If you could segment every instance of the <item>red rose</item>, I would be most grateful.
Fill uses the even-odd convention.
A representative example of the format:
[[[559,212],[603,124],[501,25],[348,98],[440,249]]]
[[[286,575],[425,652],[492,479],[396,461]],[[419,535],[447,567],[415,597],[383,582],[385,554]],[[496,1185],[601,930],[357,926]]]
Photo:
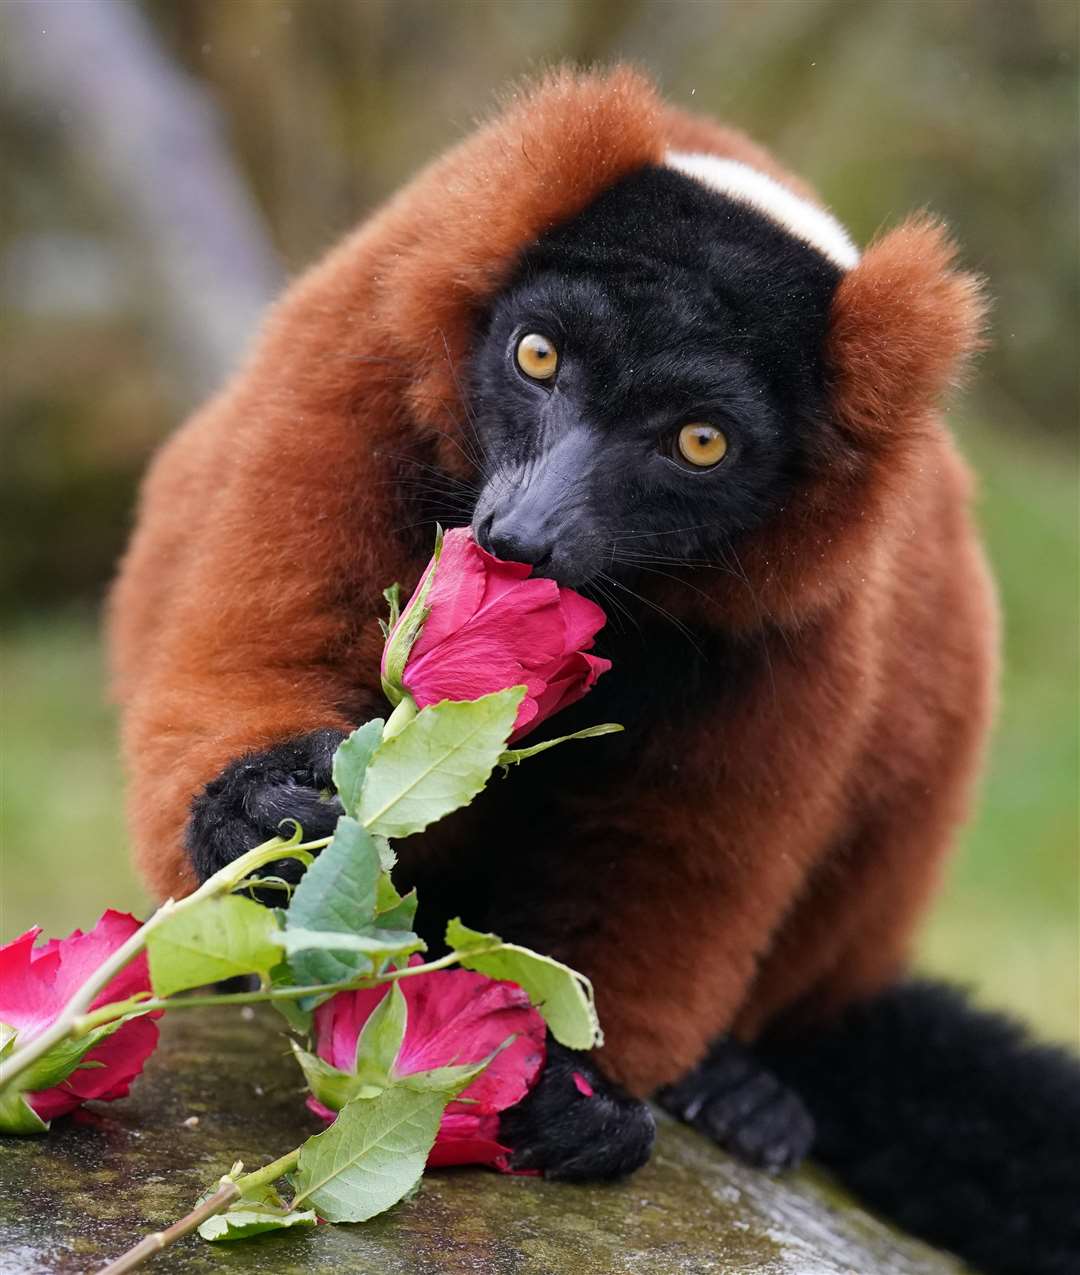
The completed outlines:
[[[490,1164],[505,1172],[510,1149],[498,1141],[499,1113],[520,1101],[535,1083],[545,1059],[545,1023],[520,986],[461,969],[422,974],[400,980],[407,1007],[406,1032],[392,1072],[397,1076],[483,1060],[514,1035],[513,1043],[498,1052],[487,1067],[446,1110],[427,1163],[432,1167],[476,1163]],[[386,986],[339,993],[318,1008],[314,1017],[317,1055],[341,1071],[355,1074],[357,1040],[367,1020],[390,989]],[[311,1096],[306,1105],[323,1118],[331,1121],[336,1113]]]
[[[34,928],[0,948],[0,1023],[16,1030],[16,1047],[43,1033],[80,987],[141,925],[135,918],[109,909],[88,934],[76,929],[69,937],[33,947],[41,930]],[[158,1029],[149,1015],[127,1021],[88,1052],[74,1070],[55,1087],[23,1095],[32,1109],[45,1122],[70,1112],[88,1100],[111,1100],[125,1096],[157,1043]],[[142,953],[109,982],[90,1008],[129,998],[140,991],[151,991],[146,958]]]
[[[531,566],[499,560],[476,544],[468,529],[460,528],[446,533],[438,561],[430,563],[409,605],[417,603],[433,570],[434,576],[422,602],[428,613],[419,636],[409,650],[400,681],[420,709],[444,700],[470,700],[514,686],[525,685],[526,692],[516,719],[511,743],[561,709],[583,697],[599,677],[611,667],[610,661],[587,653],[606,618],[601,607],[548,579],[531,577]],[[394,633],[401,632],[410,618],[407,606]],[[383,675],[389,676],[384,652]]]

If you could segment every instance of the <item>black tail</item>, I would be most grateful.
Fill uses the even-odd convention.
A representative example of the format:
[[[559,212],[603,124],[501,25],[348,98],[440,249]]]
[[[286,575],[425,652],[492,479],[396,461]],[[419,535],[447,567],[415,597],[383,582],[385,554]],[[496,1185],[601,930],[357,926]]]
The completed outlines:
[[[1080,1275],[1080,1060],[1063,1049],[1033,1043],[1019,1025],[1005,1017],[974,1009],[953,987],[915,981],[893,989],[875,1001],[852,1010],[836,1029],[794,1050],[771,1047],[766,1052],[767,1065],[806,1101],[819,1127],[813,1154],[868,1205],[916,1235],[953,1251],[989,1275]]]

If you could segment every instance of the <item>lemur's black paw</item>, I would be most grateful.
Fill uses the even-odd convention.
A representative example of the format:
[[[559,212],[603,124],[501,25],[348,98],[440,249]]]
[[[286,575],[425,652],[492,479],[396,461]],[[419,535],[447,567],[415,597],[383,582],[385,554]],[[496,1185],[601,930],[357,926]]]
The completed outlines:
[[[321,794],[332,787],[331,770],[333,756],[345,733],[338,730],[324,729],[289,741],[260,753],[247,754],[233,762],[194,799],[186,834],[187,849],[198,879],[204,880],[240,854],[282,832],[282,820],[296,819],[307,841],[331,834],[342,810],[337,798],[327,801]],[[286,860],[269,865],[261,874],[297,881],[301,870],[296,860]]]
[[[549,1037],[547,1059],[539,1081],[522,1102],[502,1113],[499,1139],[514,1150],[509,1164],[517,1170],[540,1169],[547,1178],[575,1181],[604,1180],[625,1176],[642,1166],[649,1157],[655,1136],[655,1122],[647,1104],[630,1096],[601,1075],[585,1054],[566,1049]]]
[[[719,1041],[705,1062],[677,1083],[660,1092],[656,1098],[666,1110],[702,1132],[742,1160],[759,1168],[782,1169],[798,1165],[809,1152],[815,1137],[814,1120],[800,1097],[764,1068],[750,1051],[733,1041]]]

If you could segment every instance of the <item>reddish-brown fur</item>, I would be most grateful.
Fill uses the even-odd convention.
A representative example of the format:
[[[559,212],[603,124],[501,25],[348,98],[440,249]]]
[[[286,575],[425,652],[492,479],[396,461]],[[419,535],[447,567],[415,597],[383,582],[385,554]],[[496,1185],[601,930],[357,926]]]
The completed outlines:
[[[886,983],[902,966],[911,932],[965,809],[991,709],[997,631],[993,596],[968,515],[970,480],[934,410],[978,336],[983,311],[973,280],[953,268],[953,252],[940,226],[918,218],[878,240],[839,286],[827,346],[831,406],[820,478],[797,494],[780,519],[739,547],[747,583],[714,572],[696,592],[670,584],[652,596],[687,622],[766,632],[770,658],[730,712],[676,739],[646,738],[619,786],[567,805],[568,837],[550,884],[565,898],[602,898],[581,938],[566,942],[553,919],[549,947],[593,976],[608,1040],[600,1062],[638,1094],[678,1076],[728,1027],[751,1038],[767,1025],[829,1011]],[[162,449],[143,488],[139,525],[111,601],[111,642],[130,782],[130,819],[140,870],[160,898],[194,887],[181,839],[192,797],[235,756],[323,726],[349,727],[378,711],[379,591],[395,578],[410,588],[423,564],[399,545],[387,454],[426,438],[449,470],[464,465],[452,438],[462,411],[451,367],[467,353],[474,321],[531,238],[580,209],[609,183],[677,146],[740,158],[804,192],[806,188],[739,133],[665,107],[645,80],[623,68],[603,76],[560,72],[511,99],[503,113],[431,166],[299,281],[272,312],[250,361],[225,390]],[[441,854],[436,837],[402,846],[404,857]],[[676,744],[681,763],[676,787],[667,760]]]

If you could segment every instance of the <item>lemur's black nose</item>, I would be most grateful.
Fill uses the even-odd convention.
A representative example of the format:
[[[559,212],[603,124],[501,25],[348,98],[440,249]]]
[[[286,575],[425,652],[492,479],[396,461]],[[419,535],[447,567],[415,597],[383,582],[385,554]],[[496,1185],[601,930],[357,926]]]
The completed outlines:
[[[528,526],[522,519],[510,514],[501,516],[489,515],[478,529],[477,538],[482,547],[499,559],[529,564],[540,572],[551,562],[553,546],[549,538],[537,528]]]

